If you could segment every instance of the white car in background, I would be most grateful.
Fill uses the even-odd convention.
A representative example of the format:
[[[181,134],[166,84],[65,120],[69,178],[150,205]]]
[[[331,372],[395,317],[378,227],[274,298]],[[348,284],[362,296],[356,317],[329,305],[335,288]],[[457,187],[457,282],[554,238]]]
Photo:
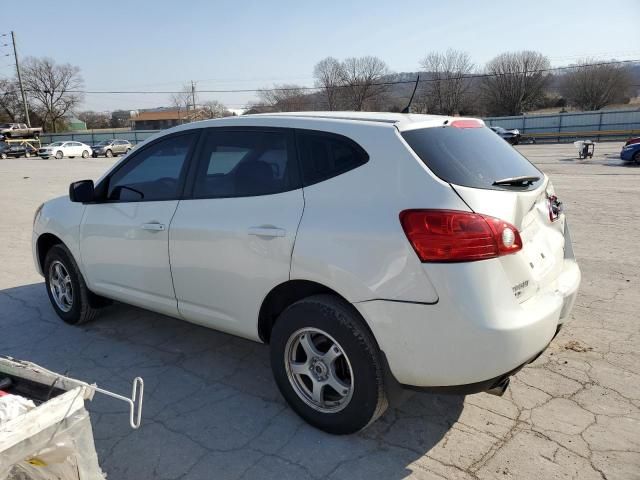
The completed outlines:
[[[388,394],[399,387],[439,392],[503,394],[511,375],[542,353],[571,314],[581,277],[573,252],[566,219],[549,178],[479,120],[439,116],[349,112],[310,112],[256,115],[191,123],[166,130],[143,143],[111,168],[95,185],[90,179],[71,184],[69,195],[48,201],[35,212],[33,236],[34,259],[55,312],[68,324],[90,321],[107,299],[114,299],[270,345],[272,370],[276,383],[290,406],[309,423],[331,433],[351,433],[366,427],[386,410]]]
[[[66,157],[72,158],[76,157],[89,158],[92,154],[92,149],[89,145],[76,141],[66,141],[62,142],[55,142],[39,149],[38,154],[41,158],[45,159],[52,157],[59,159]]]

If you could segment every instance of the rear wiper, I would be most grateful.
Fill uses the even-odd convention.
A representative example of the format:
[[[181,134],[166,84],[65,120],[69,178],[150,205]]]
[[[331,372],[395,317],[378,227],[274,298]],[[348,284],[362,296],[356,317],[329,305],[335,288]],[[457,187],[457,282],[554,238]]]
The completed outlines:
[[[519,186],[526,186],[531,185],[535,182],[539,181],[541,177],[535,176],[518,176],[516,177],[511,177],[499,180],[494,181],[493,184],[495,186],[506,186],[510,185]]]

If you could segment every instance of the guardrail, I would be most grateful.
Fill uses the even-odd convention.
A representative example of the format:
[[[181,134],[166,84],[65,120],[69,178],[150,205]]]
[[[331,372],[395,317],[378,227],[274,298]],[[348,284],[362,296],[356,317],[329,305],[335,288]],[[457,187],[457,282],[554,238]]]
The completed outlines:
[[[67,132],[61,133],[51,133],[41,134],[40,138],[42,143],[46,144],[58,141],[77,141],[91,145],[93,145],[101,141],[108,140],[115,138],[123,140],[127,140],[134,144],[140,143],[161,130],[130,130],[126,131],[118,130],[99,130],[97,131]]]
[[[537,142],[541,141],[551,143],[571,142],[582,139],[589,139],[599,141],[608,141],[625,140],[630,137],[640,136],[640,129],[634,130],[599,130],[585,131],[563,132],[537,132],[527,133],[522,136],[526,139],[529,138],[533,139]]]

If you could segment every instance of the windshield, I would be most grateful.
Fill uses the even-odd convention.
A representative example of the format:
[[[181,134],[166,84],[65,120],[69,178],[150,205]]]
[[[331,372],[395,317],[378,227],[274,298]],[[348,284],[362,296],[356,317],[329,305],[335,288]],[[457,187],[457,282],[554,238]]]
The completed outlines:
[[[64,142],[55,142],[48,145],[51,147],[55,147],[62,146]]]
[[[110,145],[111,141],[112,140],[107,140],[96,143],[96,146],[105,146]]]
[[[488,128],[459,128],[446,126],[411,130],[402,132],[403,137],[414,151],[433,173],[446,182],[462,186],[486,189],[508,189],[509,185],[494,185],[495,181],[516,177],[540,177],[525,189],[536,189],[544,177],[540,171],[515,149]]]

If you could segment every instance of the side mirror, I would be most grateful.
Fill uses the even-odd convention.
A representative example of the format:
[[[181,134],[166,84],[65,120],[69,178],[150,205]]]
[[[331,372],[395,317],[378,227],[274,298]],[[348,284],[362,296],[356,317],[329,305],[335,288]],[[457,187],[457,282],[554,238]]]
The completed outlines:
[[[82,180],[75,182],[71,183],[69,189],[69,197],[72,202],[88,203],[95,199],[94,184],[92,180]]]

